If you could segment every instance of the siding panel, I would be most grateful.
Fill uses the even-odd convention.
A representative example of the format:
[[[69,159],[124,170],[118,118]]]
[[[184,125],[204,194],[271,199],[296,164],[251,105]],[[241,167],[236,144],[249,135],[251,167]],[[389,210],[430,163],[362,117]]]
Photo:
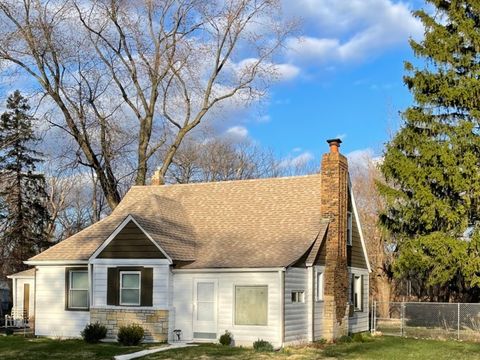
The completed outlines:
[[[250,345],[259,338],[269,341],[275,346],[281,346],[280,328],[281,324],[280,314],[281,310],[280,278],[278,272],[221,273],[215,272],[198,274],[186,273],[173,273],[174,294],[173,298],[175,313],[175,328],[182,330],[183,340],[189,341],[193,339],[193,324],[194,292],[193,285],[195,279],[213,280],[217,281],[217,338],[227,330],[231,332],[237,345]],[[234,324],[234,285],[268,285],[268,324],[264,326],[239,326]]]
[[[88,311],[65,311],[65,267],[61,266],[37,266],[36,283],[35,335],[55,337],[80,337],[80,332],[90,320],[90,316]]]
[[[349,280],[351,283],[351,274],[362,275],[364,280],[362,289],[363,311],[359,312],[354,312],[353,317],[349,317],[349,332],[354,333],[361,332],[369,330],[369,275],[367,270],[355,268],[349,268]],[[349,286],[349,300],[351,297],[351,286]]]
[[[307,316],[308,302],[311,297],[307,294],[307,269],[290,267],[285,271],[285,293],[284,297],[285,311],[285,323],[284,327],[286,343],[307,341],[308,337],[308,321]],[[305,291],[305,303],[292,303],[291,296],[291,292],[296,290]]]

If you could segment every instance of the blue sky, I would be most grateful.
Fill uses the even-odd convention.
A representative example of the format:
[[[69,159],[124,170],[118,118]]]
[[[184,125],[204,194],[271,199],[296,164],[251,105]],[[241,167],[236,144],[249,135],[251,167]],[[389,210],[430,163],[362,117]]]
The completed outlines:
[[[238,125],[234,130],[241,131],[260,143],[274,150],[279,156],[294,158],[298,156],[318,161],[327,148],[325,140],[340,135],[344,142],[341,149],[345,154],[369,152],[380,156],[384,144],[398,128],[400,121],[398,113],[412,103],[411,95],[402,83],[404,61],[414,59],[408,43],[409,37],[420,38],[423,31],[420,22],[412,17],[411,10],[424,6],[423,2],[415,2],[384,0],[298,0],[294,2],[284,2],[286,12],[290,15],[303,17],[303,25],[300,31],[301,41],[297,43],[290,39],[289,45],[295,50],[287,50],[284,61],[298,70],[298,74],[276,84],[271,89],[268,104],[263,108],[264,115],[257,115],[258,121],[250,120]]]

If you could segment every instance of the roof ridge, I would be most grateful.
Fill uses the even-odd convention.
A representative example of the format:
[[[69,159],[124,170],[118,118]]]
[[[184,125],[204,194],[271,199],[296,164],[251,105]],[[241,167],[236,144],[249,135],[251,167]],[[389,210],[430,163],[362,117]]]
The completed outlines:
[[[267,181],[284,180],[291,180],[312,177],[321,177],[321,173],[314,173],[316,174],[297,175],[293,176],[273,177],[260,178],[244,179],[228,180],[218,181],[206,181],[200,182],[182,183],[166,184],[163,186],[184,186],[205,185],[209,185],[229,183],[257,182]],[[132,185],[131,188],[159,187],[159,185]]]

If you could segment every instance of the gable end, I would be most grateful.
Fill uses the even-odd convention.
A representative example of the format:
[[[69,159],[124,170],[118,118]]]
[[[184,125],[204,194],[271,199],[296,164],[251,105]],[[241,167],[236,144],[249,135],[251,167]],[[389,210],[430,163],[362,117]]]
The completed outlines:
[[[158,248],[134,222],[131,219],[115,236],[102,251],[98,254],[97,258],[104,259],[165,259],[166,257]]]

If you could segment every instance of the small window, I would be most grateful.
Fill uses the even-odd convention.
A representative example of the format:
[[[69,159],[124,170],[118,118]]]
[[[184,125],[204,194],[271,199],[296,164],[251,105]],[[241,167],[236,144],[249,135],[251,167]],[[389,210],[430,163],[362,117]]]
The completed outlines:
[[[349,212],[347,214],[347,244],[348,246],[352,246],[352,214],[353,213]]]
[[[324,290],[323,279],[323,272],[317,272],[316,283],[316,300],[319,301],[323,301],[323,294]]]
[[[68,309],[76,309],[80,310],[89,308],[88,275],[88,270],[69,270],[68,275]]]
[[[351,302],[354,307],[355,312],[356,311],[363,311],[362,291],[363,283],[363,277],[360,275],[353,275],[352,277],[351,292]]]
[[[235,325],[252,325],[263,326],[267,325],[268,313],[268,286],[235,286]]]
[[[304,291],[292,291],[291,294],[291,299],[292,303],[304,303],[305,301]]]
[[[120,305],[129,305],[140,306],[140,298],[141,290],[140,292],[141,276],[141,271],[120,271]]]

